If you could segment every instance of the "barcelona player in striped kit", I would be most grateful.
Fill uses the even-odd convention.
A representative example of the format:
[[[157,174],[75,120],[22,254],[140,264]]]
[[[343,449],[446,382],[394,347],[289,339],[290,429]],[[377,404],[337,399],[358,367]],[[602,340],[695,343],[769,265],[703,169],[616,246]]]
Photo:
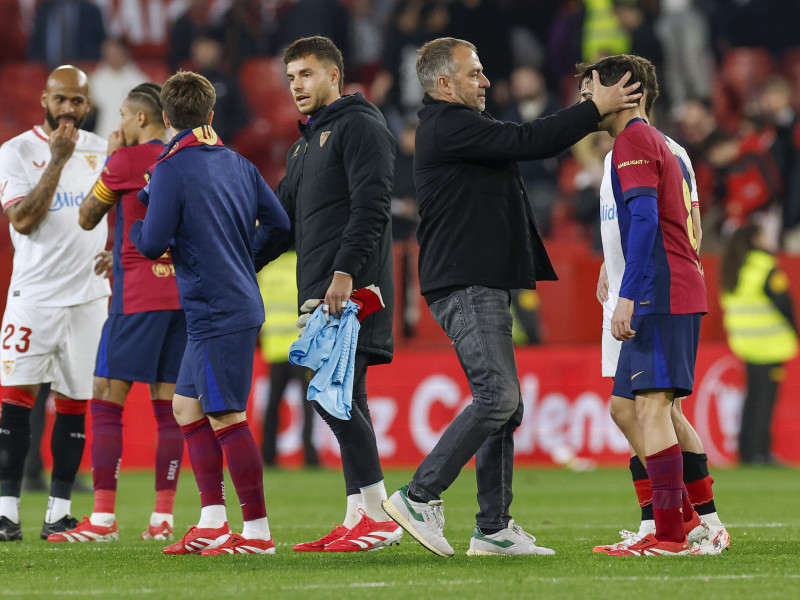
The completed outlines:
[[[158,431],[156,455],[156,503],[147,528],[141,535],[142,539],[172,539],[173,505],[183,453],[183,439],[172,412],[172,398],[186,341],[186,321],[180,303],[171,259],[167,254],[155,260],[144,258],[127,238],[133,222],[145,216],[146,208],[136,196],[146,183],[145,172],[164,150],[166,133],[161,113],[160,85],[145,82],[131,90],[122,104],[120,128],[109,137],[109,158],[95,185],[80,207],[80,226],[92,230],[113,206],[117,206],[113,255],[114,282],[109,316],[104,326],[96,361],[93,397],[90,404],[93,436],[91,446],[94,493],[94,508],[90,517],[80,522],[74,529],[49,536],[47,541],[60,542],[110,541],[118,539],[115,506],[118,474],[122,456],[123,427],[122,422],[124,404],[134,381],[148,384]]]

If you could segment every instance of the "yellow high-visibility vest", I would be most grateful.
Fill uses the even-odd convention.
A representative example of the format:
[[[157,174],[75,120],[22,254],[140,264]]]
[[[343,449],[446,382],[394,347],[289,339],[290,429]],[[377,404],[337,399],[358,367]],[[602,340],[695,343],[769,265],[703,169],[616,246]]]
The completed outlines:
[[[782,363],[797,356],[798,346],[797,336],[791,325],[766,294],[764,290],[769,275],[776,266],[776,259],[770,254],[760,250],[750,250],[740,271],[737,286],[732,293],[724,292],[721,297],[721,303],[724,313],[724,325],[728,335],[728,342],[732,351],[744,361],[754,364]],[[785,274],[779,272],[773,275],[785,282]]]
[[[285,253],[262,269],[258,276],[258,281],[265,309],[265,321],[262,327],[260,340],[262,357],[271,364],[288,361],[289,346],[297,339],[298,330],[296,326],[298,314],[296,272],[297,258],[295,251]]]
[[[584,14],[582,55],[584,60],[588,62],[594,62],[606,56],[629,53],[631,45],[631,41],[629,36],[622,28],[614,12],[613,0],[584,0],[585,13]]]

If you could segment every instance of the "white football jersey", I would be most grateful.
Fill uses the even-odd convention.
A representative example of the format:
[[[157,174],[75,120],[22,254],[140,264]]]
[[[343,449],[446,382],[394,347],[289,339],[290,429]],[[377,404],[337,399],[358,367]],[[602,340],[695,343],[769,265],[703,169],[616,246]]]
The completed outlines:
[[[612,151],[606,155],[604,162],[604,171],[600,189],[600,205],[601,235],[604,259],[609,282],[608,298],[603,305],[603,326],[606,330],[611,328],[611,320],[618,301],[618,295],[625,267],[625,261],[622,249],[617,209],[612,187],[611,172],[612,168],[611,161]],[[665,135],[665,140],[668,146],[685,168],[685,177],[688,172],[692,206],[699,206],[695,176],[691,162],[684,148]]]
[[[110,294],[108,281],[94,273],[95,256],[105,249],[108,234],[107,221],[105,217],[92,231],[85,231],[78,225],[79,207],[85,195],[90,192],[105,164],[107,148],[107,141],[94,134],[80,129],[73,155],[64,167],[47,216],[30,235],[22,235],[10,227],[11,237],[14,247],[13,271],[8,292],[8,302],[22,301],[45,307],[57,307],[78,305]],[[4,210],[25,197],[37,184],[46,166],[51,159],[48,137],[39,125],[8,141],[0,147],[0,201]]]

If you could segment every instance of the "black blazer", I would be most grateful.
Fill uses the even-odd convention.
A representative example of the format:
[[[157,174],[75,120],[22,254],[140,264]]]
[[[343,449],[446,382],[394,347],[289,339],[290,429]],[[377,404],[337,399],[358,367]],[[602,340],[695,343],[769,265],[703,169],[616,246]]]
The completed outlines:
[[[425,94],[417,131],[414,172],[421,221],[417,233],[420,246],[419,265],[421,292],[425,294],[436,290],[476,285],[506,289],[535,289],[537,280],[553,280],[557,278],[541,239],[516,162],[553,157],[596,129],[600,116],[593,102],[584,102],[562,110],[551,116],[520,124],[499,121],[464,104],[438,101]]]

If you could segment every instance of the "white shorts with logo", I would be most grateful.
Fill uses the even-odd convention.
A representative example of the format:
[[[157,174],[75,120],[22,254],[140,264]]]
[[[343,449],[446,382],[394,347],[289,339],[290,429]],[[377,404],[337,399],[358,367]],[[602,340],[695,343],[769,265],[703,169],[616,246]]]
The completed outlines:
[[[87,400],[92,397],[94,365],[103,325],[107,317],[108,299],[103,297],[81,305],[66,307],[39,307],[12,300],[7,304],[0,332],[0,382],[7,387],[45,383],[50,382],[52,390],[72,399]]]
[[[602,339],[602,349],[601,368],[603,377],[614,377],[616,373],[622,342],[614,338],[610,329],[603,328]]]

